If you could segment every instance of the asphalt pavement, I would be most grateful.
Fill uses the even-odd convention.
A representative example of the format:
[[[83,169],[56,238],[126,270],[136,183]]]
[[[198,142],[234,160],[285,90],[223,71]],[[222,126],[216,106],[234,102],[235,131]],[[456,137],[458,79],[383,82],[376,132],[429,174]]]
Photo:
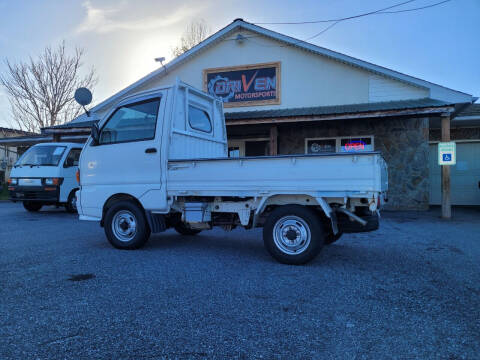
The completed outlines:
[[[76,216],[52,207],[37,213],[27,213],[20,204],[0,203],[0,359],[352,359],[480,359],[480,209],[454,209],[454,221],[440,221],[438,209],[424,213],[414,212],[384,213],[379,232],[346,235],[335,244],[325,247],[317,259],[306,266],[290,266],[277,263],[264,250],[260,230],[206,231],[194,237],[183,237],[172,231],[153,236],[143,250],[119,251],[109,245],[98,223],[80,222]]]

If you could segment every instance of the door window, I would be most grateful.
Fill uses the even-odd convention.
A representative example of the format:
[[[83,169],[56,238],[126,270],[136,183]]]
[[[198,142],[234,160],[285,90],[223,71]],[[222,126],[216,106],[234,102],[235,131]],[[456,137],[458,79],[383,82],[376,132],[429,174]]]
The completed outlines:
[[[135,141],[150,140],[155,138],[155,133],[157,117],[160,100],[159,98],[155,98],[123,106],[117,109],[112,115],[102,129],[100,134],[99,145]]]
[[[79,158],[81,153],[81,149],[71,149],[71,150],[67,156],[64,163],[64,167],[67,167],[78,166],[79,162]]]

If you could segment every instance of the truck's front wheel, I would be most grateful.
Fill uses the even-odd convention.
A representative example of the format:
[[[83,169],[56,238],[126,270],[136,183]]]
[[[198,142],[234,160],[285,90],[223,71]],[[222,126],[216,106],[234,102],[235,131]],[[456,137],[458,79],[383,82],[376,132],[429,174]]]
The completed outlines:
[[[269,216],[264,224],[263,233],[264,244],[268,252],[278,261],[282,263],[299,265],[304,264],[316,257],[324,243],[324,234],[320,220],[315,212],[307,207],[296,205],[287,205],[276,208]]]
[[[148,241],[150,234],[150,230],[143,211],[138,205],[130,201],[118,201],[107,210],[104,223],[105,232],[108,240],[114,247],[121,249],[137,249],[143,246]]]

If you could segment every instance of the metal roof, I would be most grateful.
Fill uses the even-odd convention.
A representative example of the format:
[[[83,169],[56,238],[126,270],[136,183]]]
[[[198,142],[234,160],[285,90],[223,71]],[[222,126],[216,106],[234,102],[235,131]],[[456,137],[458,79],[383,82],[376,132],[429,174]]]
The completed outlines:
[[[292,108],[286,109],[273,109],[252,111],[230,112],[225,112],[225,119],[229,121],[255,119],[280,118],[285,117],[295,117],[323,115],[354,114],[376,112],[380,111],[418,109],[437,107],[443,107],[453,105],[449,103],[429,98],[422,99],[369,103],[365,103],[345,105],[338,105],[315,107]],[[89,129],[93,124],[98,122],[98,120],[90,120],[88,121],[76,121],[43,129],[45,133],[49,133],[50,131],[61,130]]]
[[[480,118],[480,104],[472,104],[458,114],[458,117],[476,117]]]
[[[100,120],[90,120],[88,121],[74,121],[60,125],[52,126],[43,128],[42,130],[55,129],[67,129],[86,128],[90,128],[93,124],[98,122]]]
[[[369,103],[354,104],[348,105],[339,105],[315,107],[294,108],[284,109],[275,109],[251,111],[233,112],[225,113],[226,120],[243,120],[250,119],[273,118],[301,116],[306,116],[327,115],[364,113],[380,111],[414,109],[418,109],[430,107],[440,107],[453,105],[442,101],[428,98],[422,98],[424,99],[396,101]]]

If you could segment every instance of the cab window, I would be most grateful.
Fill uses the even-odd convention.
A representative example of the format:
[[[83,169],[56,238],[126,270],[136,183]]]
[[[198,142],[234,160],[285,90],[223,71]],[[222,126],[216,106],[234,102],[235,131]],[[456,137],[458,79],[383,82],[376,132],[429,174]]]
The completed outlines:
[[[104,126],[101,131],[98,145],[147,140],[155,139],[155,133],[157,116],[160,100],[159,98],[154,98],[132,104],[126,105],[119,108],[113,113]]]
[[[189,105],[188,118],[189,124],[192,129],[208,133],[212,132],[212,127],[211,123],[210,118],[207,112],[191,105]]]

